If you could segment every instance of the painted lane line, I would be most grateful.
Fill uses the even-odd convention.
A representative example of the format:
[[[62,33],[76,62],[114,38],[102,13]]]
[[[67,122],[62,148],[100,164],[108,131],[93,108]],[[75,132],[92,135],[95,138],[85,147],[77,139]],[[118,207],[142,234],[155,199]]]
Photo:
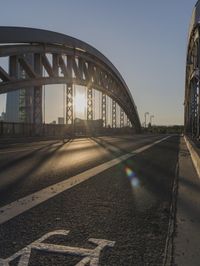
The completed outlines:
[[[111,160],[107,162],[90,169],[78,174],[58,183],[47,187],[37,192],[31,194],[15,201],[11,203],[0,208],[0,224],[2,224],[32,208],[40,204],[40,203],[44,202],[69,189],[89,179],[114,166],[152,147],[157,144],[166,140],[172,136],[168,136],[152,143],[137,149],[131,152]]]

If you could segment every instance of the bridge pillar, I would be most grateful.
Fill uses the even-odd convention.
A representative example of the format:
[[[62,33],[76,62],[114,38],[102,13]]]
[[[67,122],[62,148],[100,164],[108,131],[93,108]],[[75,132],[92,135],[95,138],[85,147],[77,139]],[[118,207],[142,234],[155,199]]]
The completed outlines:
[[[127,120],[127,126],[130,127],[130,121],[128,117]]]
[[[106,127],[107,123],[107,107],[106,94],[102,93],[102,113],[103,127]]]
[[[66,91],[66,124],[70,124],[72,125],[74,121],[72,120],[74,120],[73,103],[73,96],[74,92],[73,88],[73,84],[67,84]]]
[[[116,128],[116,103],[113,99],[112,102],[112,128]]]
[[[93,120],[93,89],[91,88],[87,88],[87,120]]]
[[[34,88],[33,106],[33,123],[36,124],[42,124],[42,86],[37,86],[35,87]],[[34,57],[34,68],[35,72],[39,75],[42,75],[42,70],[41,55],[39,54],[35,54]]]
[[[124,112],[122,108],[120,108],[120,128],[123,128],[124,126]]]

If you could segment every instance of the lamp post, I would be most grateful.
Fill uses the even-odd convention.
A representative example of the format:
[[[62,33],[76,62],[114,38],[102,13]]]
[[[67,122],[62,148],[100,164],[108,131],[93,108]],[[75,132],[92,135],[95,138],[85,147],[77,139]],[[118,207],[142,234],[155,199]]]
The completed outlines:
[[[146,127],[146,116],[149,115],[149,112],[145,112],[144,117],[145,115],[145,129]]]

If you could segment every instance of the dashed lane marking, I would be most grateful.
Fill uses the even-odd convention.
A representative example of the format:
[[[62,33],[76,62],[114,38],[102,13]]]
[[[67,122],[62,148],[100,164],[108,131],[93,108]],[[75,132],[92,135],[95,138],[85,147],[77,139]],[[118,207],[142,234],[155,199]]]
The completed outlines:
[[[48,200],[53,197],[87,180],[108,169],[144,151],[165,140],[172,136],[167,136],[148,145],[146,145],[131,152],[111,160],[107,162],[85,171],[79,174],[69,178],[68,179],[47,187],[37,192],[31,194],[15,201],[11,203],[0,208],[0,225],[34,207],[43,202]]]
[[[43,243],[45,240],[53,236],[57,235],[61,235],[66,236],[71,231],[63,230],[58,230],[46,234],[37,240],[33,242],[27,246],[9,257],[5,259],[0,258],[0,266],[9,266],[11,262],[18,258],[19,258],[18,266],[28,266],[31,253],[32,250],[37,250],[46,252],[50,253],[67,255],[78,256],[82,257],[81,261],[74,266],[84,266],[86,265],[97,266],[99,265],[99,260],[101,251],[106,247],[113,247],[115,243],[115,241],[111,241],[103,239],[98,239],[92,238],[88,239],[89,242],[97,245],[97,247],[93,249],[87,249],[83,248],[60,245],[47,243]]]

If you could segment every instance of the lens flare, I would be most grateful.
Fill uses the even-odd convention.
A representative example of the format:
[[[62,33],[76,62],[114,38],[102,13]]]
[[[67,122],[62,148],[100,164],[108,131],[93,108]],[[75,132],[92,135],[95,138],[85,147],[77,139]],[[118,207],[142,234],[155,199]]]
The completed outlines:
[[[125,171],[127,176],[133,188],[134,187],[138,187],[139,185],[139,181],[137,177],[136,176],[136,175],[131,168],[127,167],[126,166]]]

